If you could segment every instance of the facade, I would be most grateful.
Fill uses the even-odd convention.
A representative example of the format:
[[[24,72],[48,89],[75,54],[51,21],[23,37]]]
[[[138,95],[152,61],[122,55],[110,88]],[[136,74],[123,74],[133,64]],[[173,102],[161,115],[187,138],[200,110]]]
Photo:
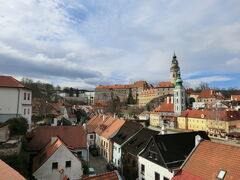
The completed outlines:
[[[159,82],[155,89],[157,89],[157,92],[158,96],[173,95],[173,91],[175,86],[172,82]]]
[[[159,112],[158,112],[152,111],[154,112],[150,112],[150,126],[159,127],[160,127],[160,116]]]
[[[158,97],[159,97],[159,95],[157,89],[147,89],[149,90],[145,90],[140,93],[138,97],[138,103],[139,107],[143,107],[147,105],[150,101]]]
[[[206,90],[202,90],[199,94],[198,99],[197,97],[197,102],[203,102],[207,104],[213,103],[217,103],[217,102],[225,99],[223,95],[218,90],[214,89],[204,89]]]
[[[238,170],[240,167],[239,161],[240,147],[232,145],[225,144],[204,140],[199,144],[186,160],[182,166],[180,171],[178,173],[172,180],[177,180],[196,179],[194,180],[211,179],[225,180],[232,179],[239,179],[240,173]]]
[[[18,117],[22,117],[26,118],[30,129],[31,125],[32,107],[32,91],[21,83],[12,77],[10,76],[0,76],[0,122],[4,122],[10,118]]]
[[[180,71],[179,71],[177,76],[176,85],[174,91],[174,111],[176,115],[180,115],[182,112],[186,110],[186,94],[185,89],[182,84],[184,82],[181,80]]]
[[[51,139],[53,137],[59,137],[64,144],[68,147],[72,147],[70,148],[79,154],[77,155],[83,159],[83,160],[88,161],[89,157],[88,156],[87,139],[84,128],[83,126],[39,126],[30,133],[29,137],[28,137],[30,141],[29,141],[27,149],[32,154],[36,154],[40,152],[44,147]]]
[[[80,160],[75,153],[75,156],[60,139],[56,137],[52,137],[51,141],[44,148],[33,160],[33,166],[32,168],[33,172],[33,176],[38,180],[50,180],[48,179],[55,180],[64,179],[64,177],[68,177],[70,179],[76,180],[81,179],[81,178],[83,174],[82,164]]]
[[[232,129],[236,128],[236,127],[240,122],[240,112],[238,111],[218,110],[220,111],[206,110],[185,110],[178,118],[178,127],[181,129],[191,130],[195,131],[202,130],[208,132],[209,134],[216,135],[221,135],[231,132]]]
[[[113,148],[113,158],[112,160],[115,167],[120,168],[122,167],[122,158],[121,160],[122,154],[122,149],[121,149],[125,142],[140,130],[144,127],[140,124],[140,123],[132,121],[126,121],[122,127],[120,129],[116,135],[112,138]]]
[[[95,92],[94,102],[108,102],[115,98],[119,97],[120,102],[125,102],[129,96],[131,94],[134,99],[137,100],[139,93],[143,91],[144,90],[149,89],[151,86],[145,81],[138,81],[133,84],[127,85],[115,85],[105,86],[99,85],[101,86],[96,87]]]
[[[194,132],[180,133],[173,134],[157,135],[153,135],[147,145],[144,149],[139,155],[138,172],[138,179],[144,179],[149,180],[153,179],[164,180],[171,180],[174,175],[183,163],[184,161],[194,148],[196,145],[196,136],[199,136],[200,138],[209,140],[209,139],[206,133],[202,131],[198,132]]]
[[[175,84],[177,79],[177,74],[180,70],[180,68],[178,64],[177,56],[175,54],[174,52],[174,54],[171,65],[170,72],[170,79],[171,83]]]

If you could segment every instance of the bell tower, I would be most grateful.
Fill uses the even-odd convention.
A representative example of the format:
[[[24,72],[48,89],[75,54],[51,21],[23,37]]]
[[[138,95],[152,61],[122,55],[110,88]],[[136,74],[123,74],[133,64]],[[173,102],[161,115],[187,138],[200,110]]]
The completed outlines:
[[[177,56],[175,55],[175,51],[174,54],[171,65],[170,72],[170,78],[171,84],[172,82],[175,86],[176,82],[178,73],[180,70],[180,68],[178,64]]]
[[[175,115],[180,115],[182,112],[186,110],[186,96],[185,87],[184,89],[182,82],[183,84],[182,78],[181,80],[180,70],[177,74],[177,78],[175,87],[174,92],[174,109]]]

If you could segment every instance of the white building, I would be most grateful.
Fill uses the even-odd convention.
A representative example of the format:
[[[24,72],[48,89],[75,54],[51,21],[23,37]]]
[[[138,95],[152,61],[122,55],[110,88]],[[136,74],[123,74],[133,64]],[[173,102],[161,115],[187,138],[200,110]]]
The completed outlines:
[[[64,179],[64,177],[66,177],[72,180],[76,180],[81,179],[81,178],[83,174],[82,164],[80,160],[77,156],[77,155],[72,153],[60,139],[56,137],[52,137],[51,141],[48,143],[41,153],[36,156],[33,160],[33,176],[38,180],[57,180]]]
[[[193,107],[192,108],[197,110],[201,109],[205,109],[206,105],[206,103],[204,102],[193,102]]]
[[[26,87],[20,82],[10,76],[0,76],[0,122],[4,122],[10,118],[19,117],[23,117],[27,119],[29,127],[30,127],[31,123],[32,111],[32,90]]]

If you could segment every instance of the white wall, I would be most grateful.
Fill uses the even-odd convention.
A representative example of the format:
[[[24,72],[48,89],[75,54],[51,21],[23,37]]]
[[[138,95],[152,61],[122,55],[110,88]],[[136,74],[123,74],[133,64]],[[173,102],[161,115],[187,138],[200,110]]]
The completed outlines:
[[[76,157],[63,145],[61,145],[53,155],[36,171],[32,174],[39,180],[62,180],[65,175],[67,175],[71,180],[75,180],[80,179],[83,174],[82,165],[81,161]],[[58,169],[52,169],[52,163],[54,162],[58,162]],[[67,168],[65,166],[66,161],[71,161],[71,167]],[[65,170],[64,171],[62,174],[58,172],[61,169]]]
[[[155,173],[156,171],[159,175],[160,173],[160,180],[163,180],[164,177],[169,178],[169,180],[173,177],[173,173],[171,173],[168,169],[164,168],[159,165],[152,162],[140,156],[139,155],[138,162],[138,166],[139,177],[138,179],[142,180],[143,177],[146,180],[154,180],[155,178]],[[145,167],[145,171],[144,176],[141,172],[141,165],[142,163]]]
[[[119,144],[115,143],[113,145],[113,162],[116,167],[121,167],[121,146]],[[119,165],[118,163],[119,160]]]
[[[18,89],[16,88],[0,88],[0,114],[19,114],[19,113],[21,110],[20,108],[18,113],[17,113],[18,95]]]

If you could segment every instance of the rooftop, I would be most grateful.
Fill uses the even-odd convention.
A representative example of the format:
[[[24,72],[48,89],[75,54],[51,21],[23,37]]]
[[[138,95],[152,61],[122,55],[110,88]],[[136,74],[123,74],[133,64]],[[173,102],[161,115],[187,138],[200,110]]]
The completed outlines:
[[[105,86],[101,85],[96,87],[96,89],[112,89],[110,88],[115,89],[120,89],[133,88],[137,88],[141,87],[148,86],[148,83],[145,81],[138,81],[133,84],[125,85],[113,85]]]
[[[28,89],[26,86],[11,76],[0,76],[0,87],[4,87],[15,88],[26,88]]]
[[[85,177],[81,179],[84,180],[118,180],[120,179],[117,171],[110,171],[112,172],[108,172],[101,174],[100,174],[96,176],[90,177]]]
[[[175,87],[173,83],[169,82],[159,82],[157,86],[157,88],[174,88]]]

